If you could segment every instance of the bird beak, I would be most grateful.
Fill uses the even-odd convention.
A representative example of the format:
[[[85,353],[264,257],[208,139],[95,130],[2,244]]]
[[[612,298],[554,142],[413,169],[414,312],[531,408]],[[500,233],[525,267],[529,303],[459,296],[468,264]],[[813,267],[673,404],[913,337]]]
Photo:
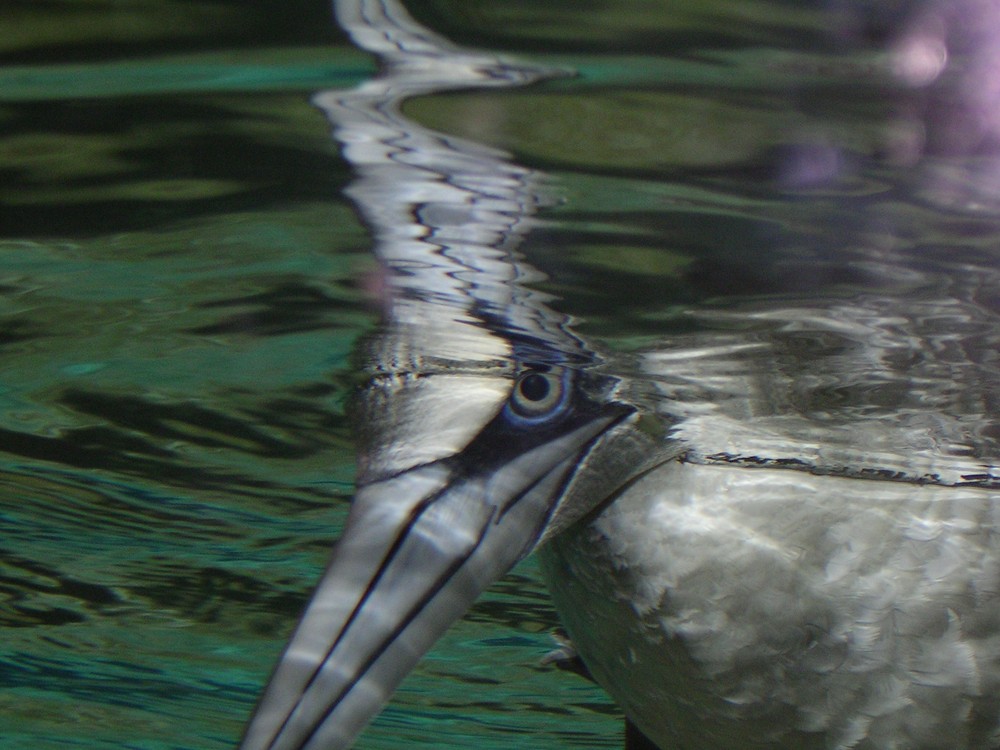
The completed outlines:
[[[503,575],[535,546],[577,470],[606,435],[633,413],[633,408],[612,401],[538,433],[504,440],[486,428],[463,452],[361,485],[332,561],[274,673],[243,739],[242,750],[334,750],[347,747],[387,700],[398,684],[454,620],[458,619],[489,584]]]

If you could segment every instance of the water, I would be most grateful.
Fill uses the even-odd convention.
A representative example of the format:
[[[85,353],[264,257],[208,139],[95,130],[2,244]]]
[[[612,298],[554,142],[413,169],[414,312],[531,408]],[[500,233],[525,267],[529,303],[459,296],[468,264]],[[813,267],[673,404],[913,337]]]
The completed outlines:
[[[352,179],[311,93],[355,85],[374,73],[374,65],[335,31],[324,3],[172,3],[151,1],[109,8],[30,7],[4,10],[0,88],[0,305],[0,482],[0,748],[231,748],[328,555],[352,491],[354,453],[346,405],[358,381],[357,341],[377,325],[370,238],[342,192]],[[521,247],[579,333],[621,371],[641,375],[640,358],[666,336],[749,323],[707,322],[703,313],[749,309],[757,300],[852,300],[886,293],[930,300],[944,288],[984,313],[966,332],[945,321],[936,341],[984,361],[996,336],[999,183],[989,90],[960,83],[993,58],[989,39],[949,48],[959,61],[939,86],[922,84],[936,63],[919,11],[900,22],[896,4],[805,5],[705,3],[477,3],[437,1],[414,7],[418,19],[461,43],[509,52],[568,74],[524,90],[456,92],[410,100],[404,112],[422,124],[512,151],[518,163],[545,171],[553,202]],[[482,598],[413,674],[358,747],[619,747],[621,716],[598,688],[540,664],[557,622],[530,559]],[[812,333],[800,345],[837,344]]]

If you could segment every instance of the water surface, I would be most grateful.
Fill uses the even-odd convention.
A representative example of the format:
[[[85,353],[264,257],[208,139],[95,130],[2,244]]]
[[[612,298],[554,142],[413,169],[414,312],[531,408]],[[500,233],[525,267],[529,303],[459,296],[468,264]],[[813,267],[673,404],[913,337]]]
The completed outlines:
[[[336,31],[324,3],[146,2],[120,6],[13,6],[0,14],[7,35],[0,42],[0,364],[0,733],[5,748],[231,748],[327,557],[351,494],[354,456],[347,405],[358,382],[357,342],[377,324],[370,239],[343,193],[352,176],[310,94],[359,84],[376,69]],[[840,3],[831,18],[825,4],[604,2],[437,2],[414,4],[416,18],[460,43],[503,51],[567,74],[522,90],[455,92],[411,100],[405,114],[432,128],[509,150],[517,163],[546,172],[553,201],[521,250],[549,278],[539,284],[614,370],[640,376],[641,356],[670,336],[741,325],[709,316],[780,298],[786,303],[893,295],[919,301],[947,291],[997,314],[998,140],[976,113],[991,105],[961,81],[991,60],[991,40],[955,30],[948,39],[952,67],[930,80],[934,68],[905,68],[907,44],[921,44],[921,6]],[[358,745],[362,747],[619,747],[621,717],[599,688],[540,664],[557,623],[531,559],[495,586],[433,651]],[[996,331],[966,330],[946,319],[936,340],[982,359]],[[823,338],[803,334],[802,347],[823,345]]]

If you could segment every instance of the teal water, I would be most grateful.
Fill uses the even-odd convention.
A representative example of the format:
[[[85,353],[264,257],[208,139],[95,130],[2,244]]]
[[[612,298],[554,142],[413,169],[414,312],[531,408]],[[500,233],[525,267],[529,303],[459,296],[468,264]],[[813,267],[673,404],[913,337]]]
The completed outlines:
[[[323,566],[351,495],[354,457],[347,406],[356,383],[355,344],[377,324],[378,308],[366,296],[375,272],[367,235],[342,192],[351,177],[310,94],[358,84],[376,68],[344,41],[323,2],[140,2],[9,5],[0,15],[0,407],[0,748],[15,750],[76,747],[203,750],[232,747]],[[930,274],[943,263],[995,270],[1000,206],[993,133],[974,141],[937,110],[933,91],[901,85],[885,72],[896,16],[876,5],[843,3],[832,21],[820,4],[692,2],[465,2],[439,0],[412,4],[419,20],[464,44],[499,49],[568,73],[527,90],[430,96],[409,102],[406,113],[423,124],[508,149],[518,162],[548,172],[556,199],[522,250],[550,278],[541,284],[598,349],[626,357],[687,322],[683,310],[752,294],[888,288],[908,281],[869,274],[863,264],[873,248],[920,258]],[[430,654],[359,743],[360,748],[620,747],[620,713],[598,688],[540,663],[558,623],[530,559],[491,590]],[[978,299],[992,310],[1000,303],[994,281],[985,280]]]
[[[373,267],[367,237],[341,191],[350,178],[322,114],[308,103],[311,92],[356,84],[375,71],[371,61],[342,42],[323,3],[273,4],[144,2],[111,10],[98,4],[5,11],[22,31],[0,41],[6,64],[0,72],[0,288],[2,292],[0,402],[0,746],[7,750],[79,747],[206,750],[233,746],[327,557],[351,494],[355,460],[345,406],[356,383],[351,356],[356,340],[374,326],[378,312],[362,292]],[[495,587],[432,654],[363,741],[361,747],[438,747],[475,742],[501,748],[527,733],[533,746],[598,746],[618,731],[615,710],[597,688],[540,665],[557,622],[530,562]]]

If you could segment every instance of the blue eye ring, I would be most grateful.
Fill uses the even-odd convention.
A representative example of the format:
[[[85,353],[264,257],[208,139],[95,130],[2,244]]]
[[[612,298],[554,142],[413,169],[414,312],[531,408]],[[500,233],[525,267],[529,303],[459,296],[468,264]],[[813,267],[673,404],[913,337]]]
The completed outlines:
[[[508,401],[506,410],[510,416],[518,420],[533,423],[543,422],[562,412],[568,401],[570,391],[569,372],[562,368],[540,368],[530,367],[519,373]]]

